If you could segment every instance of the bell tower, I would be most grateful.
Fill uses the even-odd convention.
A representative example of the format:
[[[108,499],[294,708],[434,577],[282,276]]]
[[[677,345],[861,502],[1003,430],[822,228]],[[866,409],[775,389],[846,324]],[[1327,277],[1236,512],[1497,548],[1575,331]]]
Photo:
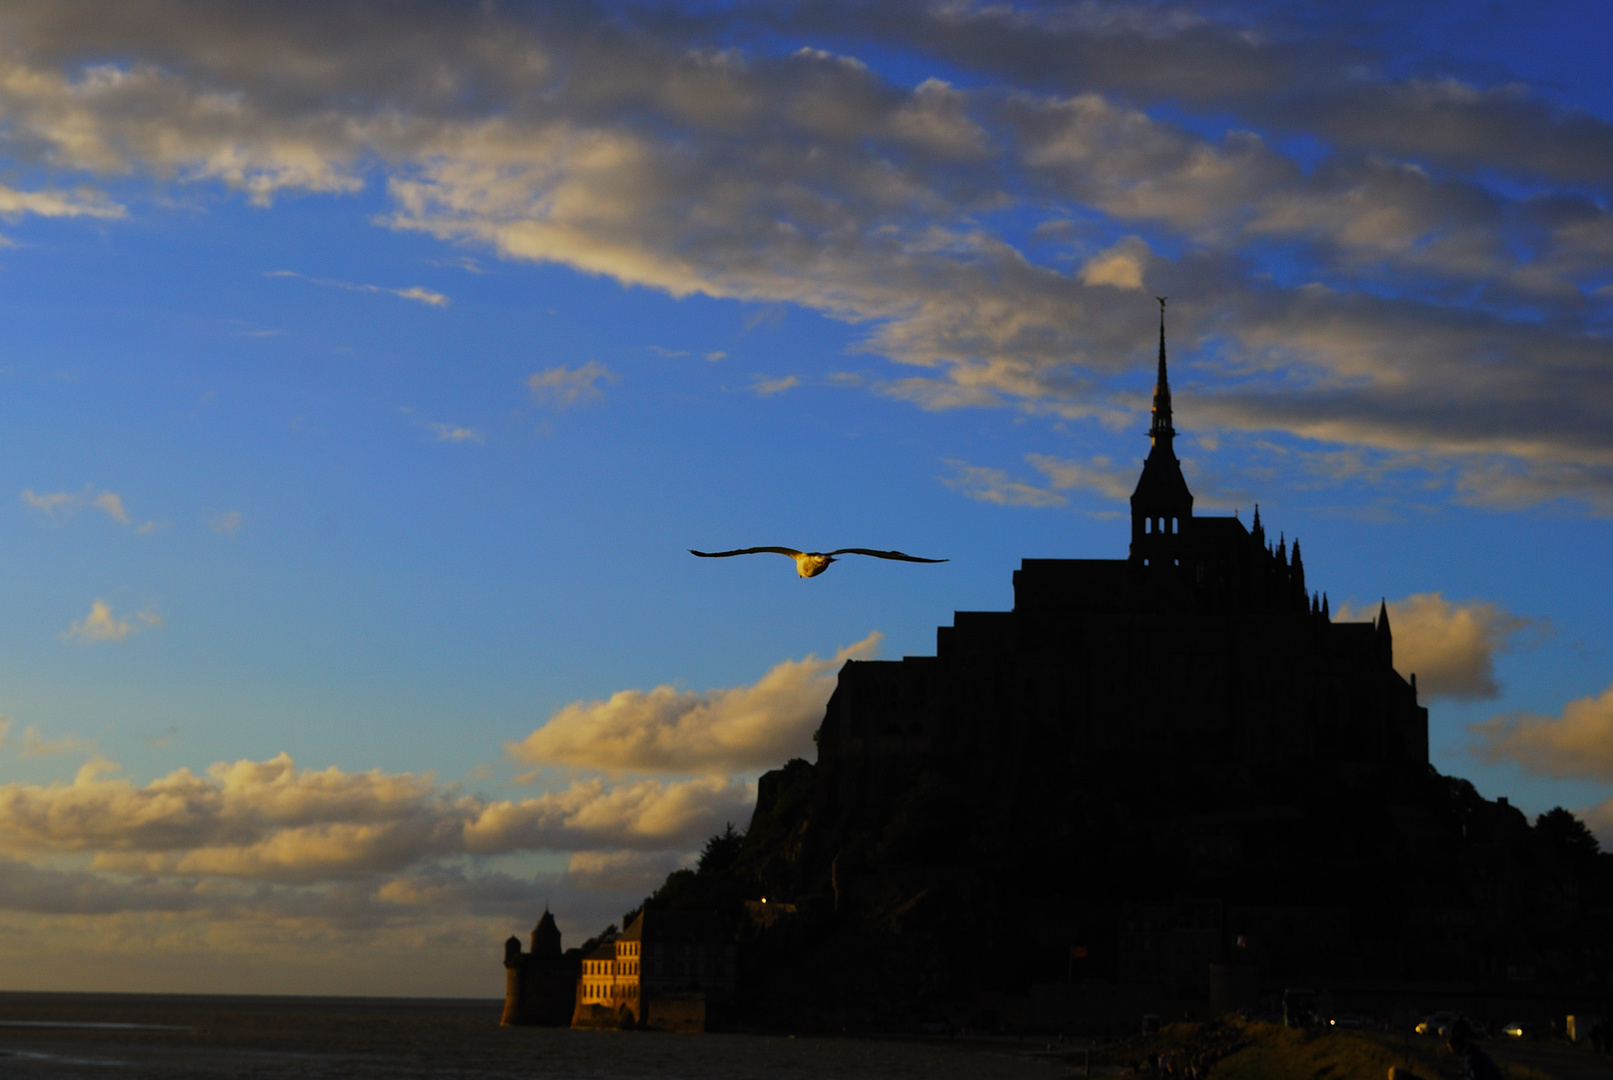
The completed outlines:
[[[1157,297],[1160,304],[1160,337],[1156,386],[1154,391],[1150,434],[1151,446],[1138,484],[1131,498],[1132,526],[1130,560],[1134,567],[1178,567],[1185,561],[1191,536],[1193,498],[1187,486],[1173,448],[1174,433],[1167,365],[1165,330],[1165,297]]]

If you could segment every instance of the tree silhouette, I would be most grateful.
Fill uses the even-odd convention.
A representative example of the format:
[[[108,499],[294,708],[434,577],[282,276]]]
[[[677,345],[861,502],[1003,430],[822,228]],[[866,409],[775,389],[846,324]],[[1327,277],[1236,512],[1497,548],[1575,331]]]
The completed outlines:
[[[712,875],[721,874],[734,864],[743,844],[744,834],[737,831],[730,821],[723,831],[710,837],[706,843],[697,865],[699,875]]]
[[[1588,827],[1570,812],[1562,807],[1557,807],[1536,817],[1535,832],[1553,852],[1571,861],[1580,862],[1591,860],[1600,852],[1599,843]]]

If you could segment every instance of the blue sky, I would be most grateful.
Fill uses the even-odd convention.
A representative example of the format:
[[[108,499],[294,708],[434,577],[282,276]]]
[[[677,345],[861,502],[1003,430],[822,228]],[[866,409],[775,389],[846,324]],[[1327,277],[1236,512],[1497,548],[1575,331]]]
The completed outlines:
[[[954,610],[1007,609],[1020,557],[1122,557],[1125,499],[1144,453],[1157,292],[1170,294],[1179,446],[1203,512],[1251,514],[1303,543],[1308,580],[1351,614],[1391,601],[1400,660],[1426,690],[1436,764],[1534,812],[1569,805],[1613,842],[1613,588],[1604,564],[1613,502],[1612,88],[1591,46],[1608,17],[1598,5],[864,5],[824,3],[686,9],[575,5],[403,10],[359,4],[187,7],[138,18],[71,4],[10,4],[0,23],[0,583],[8,600],[0,627],[0,986],[318,992],[497,993],[497,942],[551,901],[571,942],[615,919],[726,820],[745,819],[756,775],[809,745],[839,657],[928,653]],[[934,567],[847,559],[809,582],[776,556],[708,564],[685,553],[753,544],[891,547],[952,560]]]

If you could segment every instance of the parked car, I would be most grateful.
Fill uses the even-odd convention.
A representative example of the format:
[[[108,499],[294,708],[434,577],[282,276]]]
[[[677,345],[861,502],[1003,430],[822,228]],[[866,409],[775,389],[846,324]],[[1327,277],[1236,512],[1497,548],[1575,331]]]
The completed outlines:
[[[1542,1036],[1543,1030],[1542,1026],[1536,1023],[1528,1021],[1515,1021],[1505,1024],[1501,1029],[1501,1036],[1518,1039],[1529,1038],[1538,1038]]]
[[[1414,1029],[1417,1034],[1444,1037],[1448,1032],[1450,1025],[1462,1016],[1459,1012],[1451,1011],[1441,1011],[1435,1013],[1419,1022]]]
[[[1339,1014],[1328,1021],[1329,1026],[1339,1029],[1355,1030],[1368,1027],[1371,1023],[1369,1018],[1356,1014]]]

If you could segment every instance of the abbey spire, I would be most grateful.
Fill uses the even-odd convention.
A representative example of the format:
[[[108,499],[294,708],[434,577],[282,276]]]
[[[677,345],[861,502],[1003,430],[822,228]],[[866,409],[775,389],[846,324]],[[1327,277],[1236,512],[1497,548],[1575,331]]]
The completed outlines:
[[[1165,328],[1165,297],[1157,297],[1160,303],[1160,333],[1156,384],[1153,397],[1152,420],[1150,431],[1151,447],[1158,448],[1163,438],[1167,452],[1173,451],[1172,442],[1175,434],[1172,424],[1171,398],[1168,380]]]
[[[1168,379],[1165,331],[1165,297],[1158,297],[1160,305],[1160,339],[1157,373],[1149,435],[1151,444],[1138,484],[1131,498],[1132,520],[1131,560],[1144,567],[1182,566],[1189,547],[1193,499],[1174,453],[1171,397]]]

